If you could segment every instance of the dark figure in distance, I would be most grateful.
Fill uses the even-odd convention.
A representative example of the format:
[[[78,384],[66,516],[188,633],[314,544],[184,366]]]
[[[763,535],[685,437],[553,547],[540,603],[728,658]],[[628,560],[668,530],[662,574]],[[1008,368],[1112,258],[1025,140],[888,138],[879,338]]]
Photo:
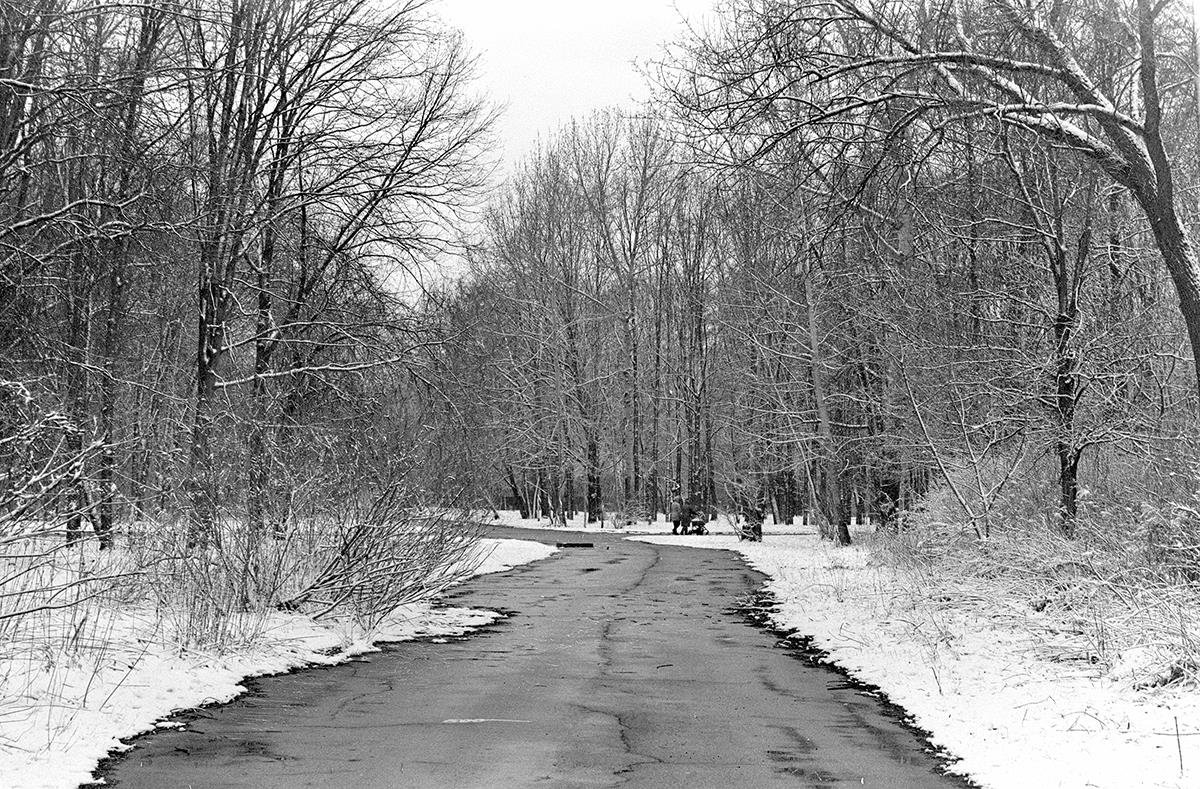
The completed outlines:
[[[683,506],[678,496],[671,501],[669,517],[672,524],[672,534],[678,534],[683,516]]]

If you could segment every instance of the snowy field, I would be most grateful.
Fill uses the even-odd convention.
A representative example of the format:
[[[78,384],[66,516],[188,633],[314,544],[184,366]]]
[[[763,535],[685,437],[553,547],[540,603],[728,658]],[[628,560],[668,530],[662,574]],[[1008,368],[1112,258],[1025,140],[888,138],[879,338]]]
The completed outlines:
[[[376,650],[379,643],[420,637],[459,634],[499,618],[494,611],[436,607],[426,603],[405,606],[369,634],[348,623],[319,623],[304,615],[279,612],[268,614],[265,622],[254,622],[255,638],[242,648],[217,654],[181,650],[162,637],[163,623],[159,612],[132,607],[115,613],[103,626],[102,636],[112,648],[101,666],[63,665],[48,655],[42,664],[28,658],[0,660],[4,704],[0,708],[0,787],[73,787],[90,781],[93,768],[111,751],[124,749],[121,739],[152,729],[174,711],[232,700],[246,689],[239,683],[246,677],[282,672],[302,666],[343,662],[353,656]],[[487,552],[474,574],[498,572],[548,556],[556,549],[529,540],[484,540],[481,549]],[[58,704],[45,703],[46,698],[58,698]]]
[[[774,619],[780,628],[808,635],[839,664],[864,681],[878,686],[931,734],[933,743],[960,758],[952,769],[986,787],[1024,789],[1031,787],[1194,787],[1200,784],[1200,691],[1178,684],[1144,692],[1133,687],[1137,654],[1105,675],[1086,661],[1065,661],[1045,650],[1043,642],[1030,631],[1009,624],[1020,620],[976,614],[949,600],[930,599],[913,579],[896,570],[876,565],[867,547],[837,548],[810,535],[767,535],[765,543],[745,543],[728,536],[694,537],[648,536],[631,538],[653,543],[738,551],[754,567],[772,578],[767,587],[780,604]]]

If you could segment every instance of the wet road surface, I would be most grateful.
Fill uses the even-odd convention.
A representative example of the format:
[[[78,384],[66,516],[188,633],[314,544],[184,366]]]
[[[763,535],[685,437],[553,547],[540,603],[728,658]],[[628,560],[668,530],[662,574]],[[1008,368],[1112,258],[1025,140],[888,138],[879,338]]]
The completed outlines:
[[[476,578],[451,597],[453,605],[505,610],[512,616],[468,638],[441,643],[407,642],[351,664],[250,681],[251,693],[229,704],[204,710],[185,730],[164,732],[140,739],[135,750],[106,764],[104,780],[123,789],[185,787],[346,787],[722,787],[961,787],[965,784],[942,774],[918,737],[878,703],[831,671],[807,665],[777,647],[777,639],[731,610],[748,601],[765,579],[730,552],[655,546],[588,534],[506,531],[504,535],[552,542],[566,539],[593,542],[593,548],[566,548],[550,559],[498,575]]]

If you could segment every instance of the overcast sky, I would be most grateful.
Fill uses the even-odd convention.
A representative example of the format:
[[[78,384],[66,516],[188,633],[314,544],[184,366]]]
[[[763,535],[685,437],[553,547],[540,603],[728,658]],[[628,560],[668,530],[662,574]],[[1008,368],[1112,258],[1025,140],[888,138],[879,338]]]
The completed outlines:
[[[701,22],[714,0],[440,0],[431,7],[449,23],[462,30],[469,48],[479,56],[478,88],[504,106],[497,130],[505,169],[529,150],[535,139],[594,109],[614,105],[628,106],[648,93],[634,62],[657,58],[662,42],[676,38],[684,29],[681,14],[696,24]]]

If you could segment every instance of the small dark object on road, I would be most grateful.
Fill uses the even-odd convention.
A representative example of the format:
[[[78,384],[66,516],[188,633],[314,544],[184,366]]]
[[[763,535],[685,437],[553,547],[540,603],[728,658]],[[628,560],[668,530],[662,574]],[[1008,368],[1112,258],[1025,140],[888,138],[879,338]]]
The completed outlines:
[[[594,547],[594,543],[588,542],[556,542],[556,548],[590,548]]]

